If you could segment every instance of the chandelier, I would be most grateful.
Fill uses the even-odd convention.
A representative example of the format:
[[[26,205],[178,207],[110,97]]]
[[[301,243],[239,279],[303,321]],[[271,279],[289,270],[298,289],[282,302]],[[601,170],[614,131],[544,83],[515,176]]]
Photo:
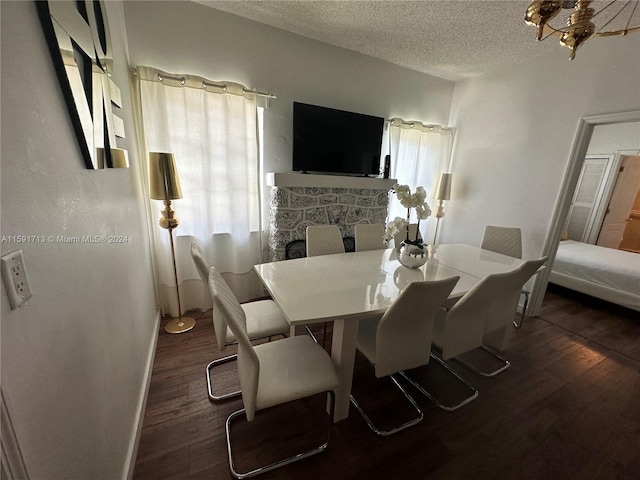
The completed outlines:
[[[570,61],[575,58],[576,50],[590,38],[594,37],[624,35],[628,33],[640,31],[640,9],[638,0],[610,0],[606,1],[578,0],[563,1],[559,0],[538,0],[531,2],[524,15],[525,23],[537,27],[537,40],[543,40],[553,35],[560,38],[560,44],[570,49]],[[567,17],[563,24],[558,16],[563,10],[567,10]]]

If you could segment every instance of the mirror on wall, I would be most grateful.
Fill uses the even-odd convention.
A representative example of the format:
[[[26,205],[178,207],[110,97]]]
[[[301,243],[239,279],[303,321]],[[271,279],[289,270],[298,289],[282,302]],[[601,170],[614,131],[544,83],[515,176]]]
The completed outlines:
[[[53,1],[36,2],[40,18],[72,121],[86,167],[90,169],[113,168],[128,168],[126,151],[118,147],[116,138],[124,138],[124,122],[115,112],[122,107],[120,91],[111,78],[113,71],[113,60],[110,31],[104,2],[96,0],[72,1]]]

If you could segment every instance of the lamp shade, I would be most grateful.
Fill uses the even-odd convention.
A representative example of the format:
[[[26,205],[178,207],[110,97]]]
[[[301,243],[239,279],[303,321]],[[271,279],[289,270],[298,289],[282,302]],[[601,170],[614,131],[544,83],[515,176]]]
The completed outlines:
[[[179,199],[183,197],[173,154],[160,152],[149,152],[149,158],[150,180],[150,196],[152,199],[165,200]]]
[[[434,199],[439,200],[450,200],[452,173],[441,173],[438,182],[434,195]]]

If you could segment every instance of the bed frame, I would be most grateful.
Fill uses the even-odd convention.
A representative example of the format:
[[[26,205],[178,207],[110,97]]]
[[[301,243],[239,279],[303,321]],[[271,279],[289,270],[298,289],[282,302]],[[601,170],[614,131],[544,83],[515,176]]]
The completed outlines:
[[[570,241],[562,241],[550,273],[549,282],[616,304],[635,310],[640,312],[640,254],[618,250],[606,249],[602,247]],[[600,277],[596,279],[587,279],[592,271],[600,270],[616,264],[621,265],[626,271],[627,276],[631,272],[625,281],[625,291],[616,285],[606,284],[606,279]],[[573,254],[566,255],[566,251],[573,247],[579,248],[579,259]],[[584,274],[579,277],[570,272],[576,268],[582,270]],[[606,267],[594,266],[600,258],[606,258],[603,263]],[[569,263],[569,270],[563,267]]]

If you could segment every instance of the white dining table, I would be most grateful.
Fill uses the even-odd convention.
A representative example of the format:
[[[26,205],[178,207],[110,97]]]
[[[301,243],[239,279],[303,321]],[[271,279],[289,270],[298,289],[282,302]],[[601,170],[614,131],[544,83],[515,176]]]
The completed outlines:
[[[356,341],[359,319],[383,314],[408,284],[415,281],[438,280],[456,276],[460,277],[449,298],[461,297],[488,274],[510,271],[521,264],[522,260],[462,244],[443,244],[431,249],[430,257],[426,264],[417,269],[410,269],[400,264],[394,249],[378,250],[309,257],[255,265],[255,270],[291,326],[291,334],[295,335],[303,325],[333,321],[333,330],[331,355],[337,370],[340,382],[336,393],[334,421],[340,421],[348,416],[356,347]]]

